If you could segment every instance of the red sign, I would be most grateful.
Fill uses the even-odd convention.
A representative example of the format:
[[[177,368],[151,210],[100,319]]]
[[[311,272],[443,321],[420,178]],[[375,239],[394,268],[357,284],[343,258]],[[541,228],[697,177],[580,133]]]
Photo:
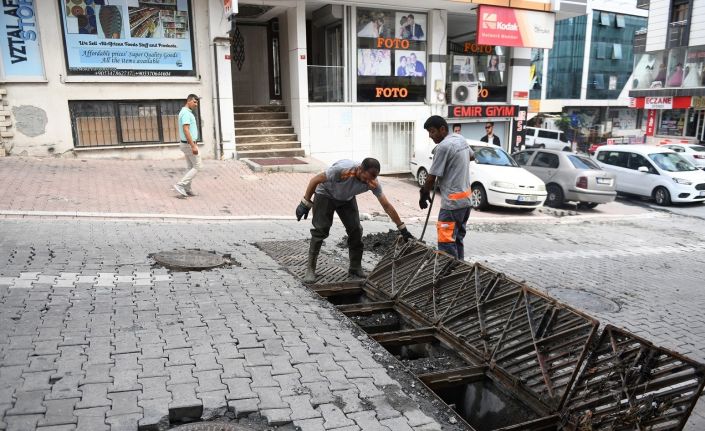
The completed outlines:
[[[647,113],[646,135],[647,136],[654,136],[655,132],[656,116],[656,110],[648,110]]]
[[[672,97],[640,97],[634,98],[633,106],[630,100],[630,106],[639,109],[686,109],[691,107],[692,96],[680,96]],[[654,108],[660,102],[668,102],[669,98],[672,105],[668,108]]]
[[[468,106],[448,106],[448,118],[481,118],[504,117],[517,117],[519,107],[515,105],[472,105]]]
[[[529,93],[528,91],[513,91],[513,98],[516,99],[528,99]]]
[[[478,15],[477,44],[535,48],[552,48],[553,44],[555,21],[555,15],[551,13],[539,12],[526,10],[480,5]]]

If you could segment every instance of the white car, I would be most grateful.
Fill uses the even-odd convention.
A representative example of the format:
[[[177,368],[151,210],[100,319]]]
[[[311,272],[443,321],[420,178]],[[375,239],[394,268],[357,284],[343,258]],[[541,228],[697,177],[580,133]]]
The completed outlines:
[[[677,153],[668,148],[646,145],[605,145],[597,149],[595,157],[601,168],[616,175],[616,188],[618,192],[653,198],[658,205],[668,205],[672,202],[705,202],[705,171],[697,169],[694,165]]]
[[[480,210],[486,209],[491,205],[528,209],[532,209],[542,206],[547,196],[545,185],[539,178],[519,166],[505,151],[498,147],[481,141],[467,140],[475,153],[475,161],[470,162],[470,174],[472,191],[471,200],[473,209]],[[424,185],[434,155],[431,154],[415,158],[410,164],[410,168],[419,185]]]
[[[662,147],[668,148],[678,153],[682,156],[688,160],[699,169],[705,170],[705,146],[701,145],[693,144],[667,144]]]

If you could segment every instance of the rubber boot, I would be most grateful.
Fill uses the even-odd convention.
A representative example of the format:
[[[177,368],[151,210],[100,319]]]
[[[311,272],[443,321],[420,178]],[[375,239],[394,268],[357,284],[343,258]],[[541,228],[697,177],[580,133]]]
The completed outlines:
[[[349,249],[349,258],[350,262],[349,271],[349,275],[354,278],[361,278],[366,279],[368,275],[362,268],[361,263],[363,250],[361,249],[357,250]]]
[[[311,242],[308,256],[307,269],[303,279],[303,283],[307,284],[311,284],[315,283],[316,279],[316,270],[317,260],[320,250],[322,243],[318,242]]]

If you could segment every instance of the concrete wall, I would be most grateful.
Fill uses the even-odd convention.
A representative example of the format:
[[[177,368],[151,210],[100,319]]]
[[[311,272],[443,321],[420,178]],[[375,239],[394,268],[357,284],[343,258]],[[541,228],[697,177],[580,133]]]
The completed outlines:
[[[202,151],[206,157],[213,157],[216,149],[213,100],[212,61],[212,47],[209,40],[209,9],[204,2],[193,8],[194,50],[198,76],[185,78],[148,78],[67,76],[65,63],[59,3],[54,1],[36,2],[38,24],[46,76],[46,82],[23,83],[9,82],[5,84],[9,109],[13,112],[14,136],[8,146],[12,146],[12,153],[42,156],[53,154],[69,154],[74,147],[67,100],[85,100],[184,99],[190,92],[203,96],[201,103],[202,132],[204,144]],[[160,158],[183,157],[177,146],[156,146],[158,147],[108,150],[97,150],[81,153],[81,157]],[[19,112],[33,114],[16,118]]]
[[[670,19],[670,0],[651,0],[650,4],[648,26],[646,50],[647,52],[661,50],[665,49],[668,29],[668,23]]]

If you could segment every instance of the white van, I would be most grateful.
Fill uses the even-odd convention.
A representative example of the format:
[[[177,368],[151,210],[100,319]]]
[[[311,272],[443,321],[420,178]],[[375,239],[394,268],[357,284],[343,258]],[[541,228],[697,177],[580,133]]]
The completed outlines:
[[[544,129],[542,128],[526,127],[525,144],[527,148],[543,148],[555,150],[570,151],[571,149],[571,144],[564,136],[563,132],[559,130]]]
[[[596,149],[595,158],[602,169],[616,174],[616,188],[618,192],[653,198],[658,205],[668,205],[672,202],[705,202],[705,172],[697,168],[690,162],[674,151],[668,148],[646,145],[605,145]]]

